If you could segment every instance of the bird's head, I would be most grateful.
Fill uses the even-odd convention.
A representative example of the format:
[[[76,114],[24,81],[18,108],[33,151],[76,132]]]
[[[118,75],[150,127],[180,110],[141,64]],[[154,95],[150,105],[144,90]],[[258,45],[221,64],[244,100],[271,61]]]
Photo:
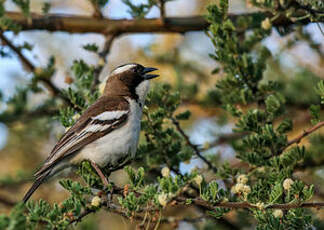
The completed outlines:
[[[150,80],[159,76],[154,74],[148,74],[158,69],[150,67],[145,67],[139,64],[133,63],[129,63],[131,64],[127,64],[119,66],[113,70],[107,80],[104,92],[104,94],[108,95],[129,96],[133,97],[140,100],[140,101],[144,101],[147,93],[149,89],[149,80]]]

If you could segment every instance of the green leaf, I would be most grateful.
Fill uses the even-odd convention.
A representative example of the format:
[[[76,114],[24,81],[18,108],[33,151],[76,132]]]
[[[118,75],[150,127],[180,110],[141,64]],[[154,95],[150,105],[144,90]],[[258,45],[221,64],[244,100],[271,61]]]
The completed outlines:
[[[318,123],[319,121],[320,123],[320,114],[321,106],[319,105],[311,105],[309,109],[310,111],[311,116],[312,120],[311,118],[311,123],[314,125]]]
[[[99,49],[97,45],[94,43],[90,44],[87,44],[83,46],[84,49],[88,51],[97,53]]]
[[[188,110],[186,111],[176,115],[176,119],[179,120],[188,120],[191,114],[192,113]]]
[[[321,104],[324,104],[324,82],[322,79],[321,82],[320,80],[315,88],[315,92],[321,97]]]
[[[49,11],[51,7],[51,4],[47,2],[44,2],[42,8],[42,12],[45,14],[47,14]]]
[[[20,8],[23,13],[25,17],[29,16],[30,10],[30,1],[28,0],[13,0],[14,3]]]

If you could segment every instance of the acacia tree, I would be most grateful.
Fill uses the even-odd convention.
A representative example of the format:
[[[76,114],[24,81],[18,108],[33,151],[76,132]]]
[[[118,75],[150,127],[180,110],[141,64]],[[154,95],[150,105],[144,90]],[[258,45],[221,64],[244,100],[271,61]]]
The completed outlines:
[[[239,229],[249,226],[258,229],[320,229],[323,224],[315,215],[324,203],[313,200],[322,196],[319,186],[297,175],[300,171],[311,176],[323,165],[323,136],[319,133],[324,124],[321,118],[321,106],[324,102],[324,82],[305,69],[294,76],[286,77],[279,67],[281,60],[268,50],[263,41],[273,33],[278,33],[288,40],[282,50],[292,49],[299,42],[305,42],[323,61],[324,57],[320,44],[315,41],[305,28],[309,23],[316,23],[319,31],[324,20],[324,5],[323,1],[301,0],[252,0],[247,2],[256,9],[253,13],[239,14],[228,13],[229,0],[221,0],[216,4],[210,4],[206,15],[197,17],[169,18],[164,10],[168,0],[151,0],[137,6],[128,0],[123,1],[128,7],[133,20],[116,20],[105,18],[100,9],[109,4],[108,0],[90,0],[94,10],[93,17],[50,15],[50,3],[44,3],[43,14],[31,13],[28,0],[13,0],[22,12],[7,12],[2,1],[0,15],[2,56],[14,53],[32,75],[30,83],[17,91],[14,97],[7,101],[8,109],[0,115],[1,121],[9,126],[18,119],[36,127],[57,118],[65,128],[70,127],[81,113],[101,95],[99,76],[107,59],[112,43],[116,37],[126,33],[159,32],[181,33],[205,30],[215,49],[209,51],[211,60],[215,60],[215,67],[209,78],[218,78],[216,85],[198,97],[199,85],[180,82],[176,87],[168,84],[156,84],[149,94],[144,111],[142,126],[143,137],[132,165],[125,168],[129,180],[125,187],[118,187],[112,181],[107,189],[87,161],[80,165],[77,173],[82,180],[63,179],[58,183],[71,194],[61,203],[50,204],[44,200],[30,201],[25,205],[1,197],[0,202],[12,207],[9,214],[0,215],[0,229],[65,229],[82,223],[86,217],[101,210],[129,218],[140,228],[158,228],[165,224],[169,227],[176,227],[179,221],[189,222],[200,228]],[[24,55],[23,50],[32,48],[30,44],[16,45],[6,36],[7,30],[16,33],[34,29],[75,33],[95,32],[106,35],[106,43],[101,51],[96,44],[87,44],[84,49],[96,53],[100,58],[98,65],[89,65],[80,58],[72,64],[73,78],[67,77],[70,85],[67,89],[58,88],[51,79],[55,71],[55,59],[51,58],[46,67],[37,67]],[[190,110],[179,112],[178,107],[189,102],[204,107],[213,107],[222,109],[223,124],[233,124],[233,133],[218,136],[215,141],[201,146],[195,145],[183,127],[183,121],[190,119]],[[215,152],[207,150],[224,143],[230,145],[235,153],[236,163],[222,161]],[[287,134],[294,129],[296,108],[309,110],[304,131],[293,136]],[[180,62],[171,55],[157,58],[160,63],[170,63],[179,71],[185,69],[202,75],[193,65]],[[50,95],[39,107],[31,109],[27,106],[31,95],[36,95],[43,91],[49,91]],[[29,181],[28,174],[15,178],[3,177],[0,186],[5,189]],[[197,158],[203,162],[203,166],[183,174],[179,165]],[[194,211],[190,216],[173,217],[165,211],[178,207]],[[160,11],[160,19],[145,19],[148,12],[156,5]],[[299,143],[305,139],[309,140],[307,147]],[[305,91],[303,97],[299,96],[301,89]],[[318,135],[309,136],[317,131]]]

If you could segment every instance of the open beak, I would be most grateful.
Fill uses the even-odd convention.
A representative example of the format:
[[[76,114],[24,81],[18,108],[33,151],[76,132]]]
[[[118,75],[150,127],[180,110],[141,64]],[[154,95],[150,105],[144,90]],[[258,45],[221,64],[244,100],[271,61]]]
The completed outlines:
[[[157,77],[160,75],[150,74],[146,74],[157,70],[156,68],[151,67],[147,67],[145,68],[144,68],[143,72],[142,70],[143,77],[145,80],[149,80]]]

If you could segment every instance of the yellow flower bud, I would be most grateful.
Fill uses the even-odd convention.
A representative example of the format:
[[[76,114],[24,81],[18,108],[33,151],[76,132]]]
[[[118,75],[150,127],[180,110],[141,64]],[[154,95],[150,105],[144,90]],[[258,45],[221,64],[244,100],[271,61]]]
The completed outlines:
[[[104,58],[100,58],[98,64],[100,66],[104,66],[105,65],[105,61]]]
[[[203,180],[203,177],[200,175],[198,175],[193,179],[196,184],[200,186]]]
[[[267,30],[271,29],[272,25],[270,20],[271,19],[267,18],[263,20],[261,24],[261,27],[265,30]]]
[[[238,176],[237,179],[237,183],[246,184],[248,182],[248,178],[247,175],[243,174],[242,174]]]
[[[91,201],[91,206],[98,207],[100,206],[101,202],[101,198],[98,196],[94,196]]]
[[[161,171],[162,176],[165,177],[169,177],[170,175],[170,169],[167,167],[163,167]]]
[[[34,71],[36,75],[38,75],[42,74],[43,70],[42,68],[38,67],[37,68],[36,67]]]
[[[203,145],[203,149],[207,150],[208,149],[210,148],[210,143],[209,142],[205,142]]]
[[[244,185],[242,191],[244,194],[244,195],[248,195],[251,191],[251,190],[250,186],[246,185]]]
[[[254,205],[259,209],[262,210],[266,207],[265,206],[263,202],[259,202]]]
[[[272,214],[273,214],[274,217],[278,218],[282,218],[283,216],[283,211],[279,209],[275,209]]]
[[[286,190],[290,190],[292,185],[294,182],[292,179],[288,178],[284,180],[283,184],[283,188]]]
[[[74,121],[78,120],[80,118],[80,114],[78,113],[76,114],[72,117]]]
[[[167,194],[161,193],[163,194],[159,194],[158,199],[158,200],[161,206],[162,205],[164,208],[167,204],[167,197],[168,199]]]

